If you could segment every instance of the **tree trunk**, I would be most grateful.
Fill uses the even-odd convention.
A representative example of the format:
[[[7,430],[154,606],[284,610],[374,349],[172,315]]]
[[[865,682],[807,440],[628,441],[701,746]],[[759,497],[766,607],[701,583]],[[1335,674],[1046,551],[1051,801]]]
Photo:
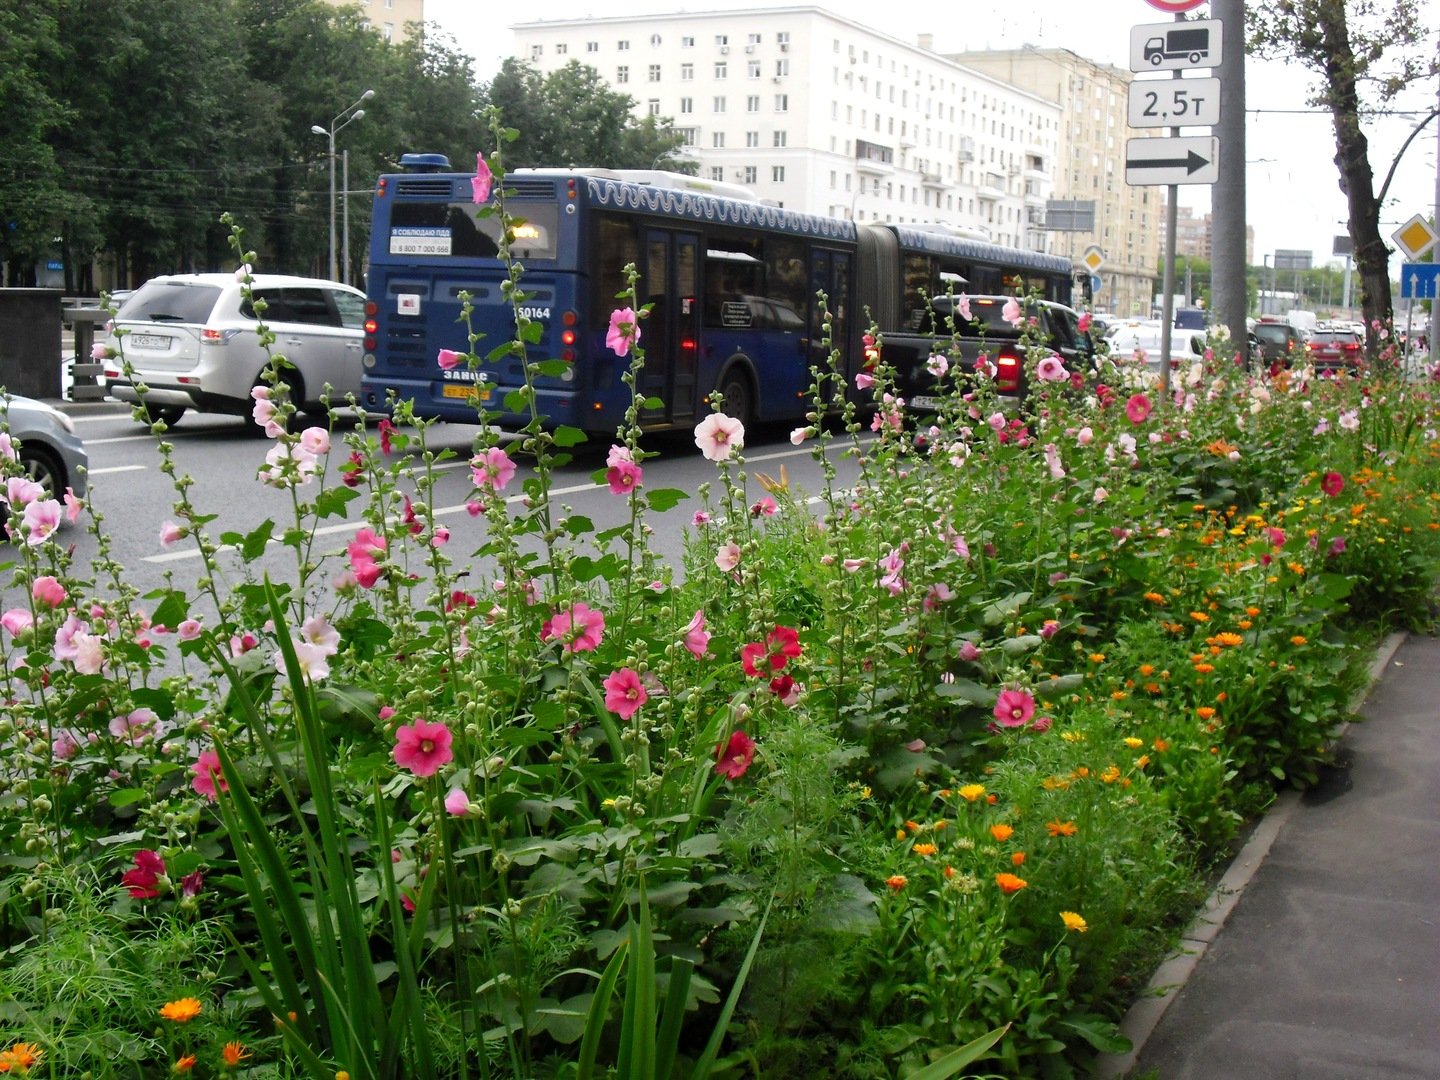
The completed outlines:
[[[1389,325],[1392,303],[1388,265],[1389,251],[1379,233],[1379,206],[1374,196],[1373,175],[1368,159],[1368,142],[1360,124],[1355,59],[1350,39],[1343,0],[1324,0],[1316,6],[1317,23],[1325,44],[1326,96],[1332,115],[1337,153],[1335,159],[1341,174],[1340,185],[1348,200],[1349,230],[1360,284],[1362,312],[1366,326],[1367,354],[1373,364],[1382,348],[1378,328]]]

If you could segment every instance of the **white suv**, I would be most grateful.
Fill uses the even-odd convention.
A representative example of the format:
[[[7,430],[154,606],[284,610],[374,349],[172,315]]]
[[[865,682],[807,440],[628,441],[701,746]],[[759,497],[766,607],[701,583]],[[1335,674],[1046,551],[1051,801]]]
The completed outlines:
[[[105,361],[105,375],[109,396],[122,401],[137,402],[136,381],[148,388],[144,398],[151,417],[173,425],[187,409],[245,415],[254,407],[250,389],[263,384],[262,373],[271,358],[260,345],[257,315],[233,273],[159,276],[145,283],[118,308],[112,328],[127,331],[108,343],[113,352],[123,351],[124,367],[118,356]],[[250,287],[254,299],[265,301],[264,322],[276,336],[272,351],[294,366],[280,371],[298,408],[316,410],[327,383],[334,403],[343,404],[348,393],[360,394],[365,295],[358,290],[332,281],[276,275],[254,275]]]

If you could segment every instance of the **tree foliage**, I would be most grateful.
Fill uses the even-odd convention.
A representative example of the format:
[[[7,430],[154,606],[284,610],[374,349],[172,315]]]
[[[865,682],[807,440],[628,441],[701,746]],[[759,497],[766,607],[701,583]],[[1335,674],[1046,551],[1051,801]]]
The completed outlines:
[[[1389,321],[1392,311],[1387,248],[1380,232],[1381,201],[1376,196],[1365,124],[1375,108],[1389,102],[1418,79],[1436,72],[1436,62],[1425,47],[1427,35],[1433,35],[1436,28],[1425,22],[1418,0],[1276,0],[1247,8],[1250,48],[1261,56],[1291,57],[1319,76],[1310,102],[1327,110],[1332,117],[1340,188],[1348,199],[1350,235],[1361,286],[1361,299],[1372,356],[1378,347],[1375,324]]]

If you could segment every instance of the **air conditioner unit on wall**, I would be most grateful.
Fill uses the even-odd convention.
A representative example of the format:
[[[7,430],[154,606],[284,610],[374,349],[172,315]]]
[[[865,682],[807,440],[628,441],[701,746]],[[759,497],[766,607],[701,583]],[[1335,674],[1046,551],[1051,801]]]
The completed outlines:
[[[755,45],[751,44],[748,44],[745,49],[747,54],[753,54],[755,51]]]
[[[728,55],[730,50],[728,45],[719,47],[719,52],[723,55]]]

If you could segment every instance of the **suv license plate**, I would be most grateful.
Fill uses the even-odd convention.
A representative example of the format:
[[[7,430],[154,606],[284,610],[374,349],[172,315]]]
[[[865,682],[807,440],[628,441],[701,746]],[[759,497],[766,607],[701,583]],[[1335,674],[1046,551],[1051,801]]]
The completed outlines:
[[[168,348],[172,340],[169,336],[136,333],[129,336],[130,343],[139,348],[152,349],[163,349]]]

